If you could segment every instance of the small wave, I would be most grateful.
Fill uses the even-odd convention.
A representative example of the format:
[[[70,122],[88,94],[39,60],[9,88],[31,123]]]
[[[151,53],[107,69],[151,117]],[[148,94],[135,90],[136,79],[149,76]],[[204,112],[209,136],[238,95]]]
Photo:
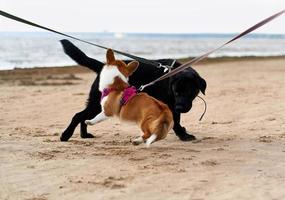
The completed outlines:
[[[165,58],[178,58],[193,57],[201,55],[206,52],[217,47],[229,39],[234,34],[137,34],[85,33],[73,33],[74,36],[112,48],[131,53],[132,54],[150,59]],[[59,42],[62,38],[56,35],[48,33],[0,33],[0,69],[10,69],[24,67],[38,67],[74,65],[75,63],[69,57],[65,55]],[[253,56],[259,56],[263,57],[270,56],[281,56],[285,55],[285,35],[279,35],[253,34],[230,45],[210,55],[211,58],[228,56],[232,57]],[[105,61],[105,50],[100,49],[80,42],[73,42],[88,55],[102,61]],[[118,56],[118,58],[127,59],[123,56]]]

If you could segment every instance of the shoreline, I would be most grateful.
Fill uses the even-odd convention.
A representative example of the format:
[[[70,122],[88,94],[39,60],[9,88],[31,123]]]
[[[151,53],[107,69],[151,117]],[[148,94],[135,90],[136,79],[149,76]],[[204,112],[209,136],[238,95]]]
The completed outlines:
[[[66,73],[69,71],[77,73],[86,73],[92,71],[84,67],[82,67],[78,68],[79,65],[65,65],[63,66],[47,66],[39,67],[41,66],[29,67],[24,67],[22,68],[16,67],[13,69],[1,69],[0,67],[0,74],[9,74],[14,72],[23,73],[30,71],[31,72],[46,71],[60,73]],[[197,66],[201,65],[217,63],[230,62],[251,61],[266,60],[285,59],[285,55],[280,55],[282,56],[243,56],[239,57],[233,56],[213,57],[215,58],[210,57],[206,58],[198,63]],[[185,57],[187,58],[182,58],[176,59],[180,62],[184,63],[196,57]]]
[[[23,68],[18,68],[11,70],[0,70],[0,84],[10,85],[25,86],[52,86],[71,85],[75,85],[80,83],[80,78],[86,74],[89,74],[96,77],[96,73],[85,67],[77,65],[72,65],[70,66],[61,66],[45,67]],[[198,72],[202,71],[204,67],[214,67],[220,65],[228,66],[230,69],[230,66],[235,65],[247,66],[259,64],[257,65],[261,65],[265,62],[281,63],[285,62],[285,56],[281,56],[275,57],[241,57],[237,58],[235,57],[211,58],[207,58],[199,63],[193,66]],[[177,60],[183,63],[191,59],[192,58],[186,58]]]

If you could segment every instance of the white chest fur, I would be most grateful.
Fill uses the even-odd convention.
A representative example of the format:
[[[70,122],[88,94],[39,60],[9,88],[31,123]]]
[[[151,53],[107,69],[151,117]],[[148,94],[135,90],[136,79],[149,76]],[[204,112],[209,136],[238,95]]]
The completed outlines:
[[[99,90],[102,92],[104,88],[105,88],[109,87],[107,86],[114,83],[115,76],[121,78],[124,82],[128,82],[128,78],[127,78],[120,72],[116,66],[108,65],[110,66],[104,66],[102,70],[100,75],[99,86]]]

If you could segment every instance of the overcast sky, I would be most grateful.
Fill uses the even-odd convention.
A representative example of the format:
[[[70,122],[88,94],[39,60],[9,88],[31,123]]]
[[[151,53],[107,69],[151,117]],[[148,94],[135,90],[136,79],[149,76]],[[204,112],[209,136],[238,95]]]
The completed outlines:
[[[263,19],[279,11],[285,9],[285,0],[185,0],[94,0],[0,0],[0,9],[11,13],[51,28],[54,28],[60,31],[95,32],[107,31],[114,32],[137,32],[180,33],[234,33],[239,32]],[[27,26],[10,20],[0,16],[0,31],[39,31],[39,29],[33,28]],[[285,34],[285,14],[256,32],[263,33],[280,33]]]

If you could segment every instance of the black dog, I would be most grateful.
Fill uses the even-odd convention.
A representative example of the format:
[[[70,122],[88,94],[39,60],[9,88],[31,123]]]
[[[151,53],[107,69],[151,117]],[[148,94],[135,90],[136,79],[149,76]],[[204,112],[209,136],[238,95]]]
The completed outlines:
[[[173,113],[174,121],[174,130],[177,136],[183,141],[195,140],[195,136],[186,133],[186,129],[180,125],[180,115],[187,112],[191,109],[193,101],[200,91],[205,95],[206,85],[206,81],[192,68],[188,68],[182,72],[161,81],[143,90],[143,91],[167,104]],[[89,95],[88,103],[84,110],[74,115],[70,124],[62,134],[60,138],[63,141],[67,141],[72,136],[76,127],[80,122],[81,126],[81,138],[93,138],[94,136],[87,132],[87,125],[83,122],[87,119],[91,119],[101,112],[100,98],[101,94],[98,88],[99,84],[100,72],[104,64],[101,62],[86,56],[83,52],[67,40],[61,40],[65,53],[80,65],[87,67],[97,73],[97,77],[92,85]],[[147,64],[141,63],[133,75],[129,78],[129,83],[137,88],[154,80],[164,74],[163,70]],[[170,59],[161,59],[156,61],[165,65],[169,65],[174,61]],[[174,68],[181,66],[179,62],[175,62]],[[126,63],[131,62],[127,60]]]

